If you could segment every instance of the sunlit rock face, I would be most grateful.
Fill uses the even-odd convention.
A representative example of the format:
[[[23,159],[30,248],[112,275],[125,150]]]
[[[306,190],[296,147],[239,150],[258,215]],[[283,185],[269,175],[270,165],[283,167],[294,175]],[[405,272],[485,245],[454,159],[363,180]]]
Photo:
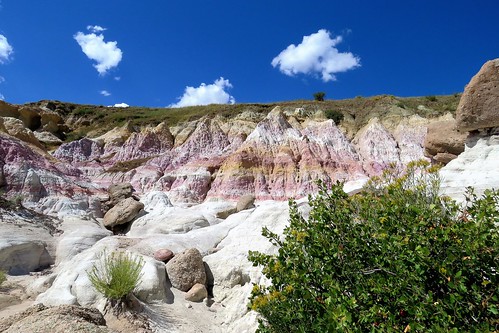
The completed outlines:
[[[235,117],[228,119],[221,116],[206,117],[169,128],[165,122],[152,126],[135,127],[129,123],[94,138],[85,138],[63,144],[52,153],[53,159],[40,147],[39,158],[20,159],[26,162],[7,163],[3,178],[17,178],[12,189],[21,190],[34,202],[51,195],[71,196],[75,193],[101,193],[113,183],[130,182],[138,194],[154,191],[165,191],[174,203],[198,203],[208,199],[219,198],[237,200],[241,195],[252,194],[258,200],[286,200],[291,197],[302,197],[317,190],[317,179],[329,184],[339,181],[358,181],[379,173],[390,164],[394,163],[402,167],[412,160],[424,158],[423,144],[429,120],[415,116],[386,121],[373,118],[350,139],[333,121],[318,117],[305,118],[292,113],[285,114],[277,107],[267,115],[246,111]],[[38,149],[41,145],[19,144],[19,151],[26,149]],[[36,169],[29,166],[44,164]],[[4,138],[12,138],[7,132]],[[37,164],[29,159],[38,160]]]
[[[290,197],[302,197],[316,188],[315,180],[321,179],[327,183],[337,180],[348,180],[363,177],[364,174],[357,154],[352,146],[331,120],[322,122],[309,121],[299,129],[292,126],[279,109],[274,109],[254,130],[234,153],[229,156],[220,169],[208,195],[218,197],[235,198],[248,193],[253,193],[258,199],[273,199],[284,200]]]
[[[75,197],[90,194],[91,190],[84,181],[79,178],[81,171],[66,164],[57,163],[47,154],[28,145],[21,141],[7,135],[0,134],[0,178],[4,192],[21,196],[25,201],[34,203],[39,202],[42,198],[50,196],[58,196]]]

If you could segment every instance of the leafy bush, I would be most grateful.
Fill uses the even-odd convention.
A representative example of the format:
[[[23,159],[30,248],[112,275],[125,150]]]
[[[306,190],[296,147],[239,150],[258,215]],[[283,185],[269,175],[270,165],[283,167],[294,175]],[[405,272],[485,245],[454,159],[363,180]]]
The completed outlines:
[[[325,92],[317,92],[313,94],[315,102],[316,101],[324,101],[325,95],[326,95]]]
[[[334,110],[327,110],[325,111],[325,115],[328,119],[332,119],[335,123],[336,124],[338,124],[343,120],[344,116],[342,112]]]
[[[301,216],[295,202],[290,201],[290,225],[286,228],[282,237],[264,228],[263,235],[280,249],[274,256],[251,251],[249,256],[254,265],[262,265],[264,275],[272,281],[269,286],[254,285],[249,306],[261,314],[259,332],[488,332],[499,329],[499,300],[498,285],[499,235],[495,224],[499,223],[499,191],[487,191],[480,199],[468,188],[465,208],[461,208],[452,201],[438,196],[439,180],[435,170],[426,163],[418,162],[409,165],[407,173],[402,176],[393,168],[368,183],[364,191],[354,196],[349,196],[343,192],[340,182],[327,191],[324,185],[315,197],[310,197],[311,212],[307,221]]]
[[[4,282],[6,281],[6,276],[5,272],[0,270],[0,285]]]
[[[428,96],[425,96],[425,97],[428,101],[435,102],[437,101],[437,97],[432,95]]]
[[[108,254],[104,251],[97,262],[93,266],[91,270],[87,272],[89,279],[96,290],[107,298],[109,303],[116,313],[122,311],[129,298],[139,283],[142,276],[142,269],[144,265],[144,260],[140,257],[127,252],[117,251]]]

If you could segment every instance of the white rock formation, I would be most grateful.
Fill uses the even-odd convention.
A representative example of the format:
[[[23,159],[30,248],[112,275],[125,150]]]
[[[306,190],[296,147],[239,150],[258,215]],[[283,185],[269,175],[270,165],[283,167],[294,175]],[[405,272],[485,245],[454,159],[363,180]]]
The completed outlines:
[[[467,140],[465,151],[439,171],[442,179],[442,193],[460,201],[464,200],[463,194],[466,187],[471,186],[475,188],[477,193],[481,193],[486,189],[494,188],[499,190],[499,135],[492,135],[483,137],[475,136]]]

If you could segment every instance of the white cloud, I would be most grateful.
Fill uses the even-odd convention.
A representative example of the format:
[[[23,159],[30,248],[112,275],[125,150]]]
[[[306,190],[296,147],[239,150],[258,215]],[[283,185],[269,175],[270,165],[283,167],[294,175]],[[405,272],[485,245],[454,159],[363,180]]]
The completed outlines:
[[[111,93],[106,90],[103,90],[99,92],[100,94],[106,97],[111,95]]]
[[[203,82],[198,88],[187,86],[185,89],[183,96],[178,98],[179,102],[170,105],[170,107],[181,107],[198,105],[219,104],[235,104],[235,98],[227,93],[224,89],[232,88],[230,82],[221,77],[212,84],[207,85]]]
[[[8,42],[7,38],[3,35],[0,34],[0,64],[2,64],[8,61],[13,52],[13,48]]]
[[[1,76],[0,77],[0,84],[4,82],[5,82],[5,78]]]
[[[81,32],[77,32],[73,37],[78,43],[88,58],[97,62],[94,66],[100,75],[104,75],[112,68],[117,66],[122,59],[122,51],[117,46],[117,41],[109,42],[104,42],[104,35],[95,33],[85,34]],[[104,28],[96,26],[89,26],[87,27],[90,31],[99,32],[105,30]],[[102,30],[96,30],[96,27]]]
[[[115,77],[114,78],[115,81],[120,81],[121,79],[121,77],[119,76],[117,76]]]
[[[272,67],[278,67],[281,72],[289,76],[300,74],[320,75],[324,82],[336,80],[335,73],[344,72],[360,66],[360,58],[349,52],[340,53],[336,47],[342,40],[342,36],[338,36],[333,39],[329,31],[322,29],[317,32],[308,36],[304,36],[302,42],[298,45],[291,44],[276,57],[271,61]]]
[[[87,31],[88,30],[94,33],[100,33],[106,30],[107,30],[107,29],[97,25],[93,26],[92,25],[88,25],[87,27]]]
[[[111,107],[116,107],[125,108],[129,107],[129,105],[125,103],[117,103],[119,104],[115,104],[112,106],[108,106]]]
[[[4,95],[0,93],[0,101],[4,101],[5,99]]]

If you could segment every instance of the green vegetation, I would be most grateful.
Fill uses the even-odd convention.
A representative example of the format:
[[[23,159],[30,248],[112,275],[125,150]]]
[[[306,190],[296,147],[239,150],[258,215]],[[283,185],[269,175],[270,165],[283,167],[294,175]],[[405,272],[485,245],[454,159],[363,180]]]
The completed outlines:
[[[124,310],[130,298],[132,293],[138,285],[142,276],[142,269],[144,265],[144,260],[140,257],[126,252],[116,251],[109,254],[103,252],[99,259],[87,273],[90,280],[95,289],[106,297],[108,304],[112,308],[114,313],[118,314]]]
[[[318,111],[334,110],[345,115],[350,115],[349,121],[343,121],[343,125],[354,133],[363,126],[373,117],[397,116],[406,117],[416,114],[426,118],[437,117],[447,112],[454,113],[459,102],[460,94],[445,96],[437,96],[435,101],[431,101],[425,97],[400,98],[389,95],[383,95],[368,97],[359,97],[341,100],[324,100],[320,102],[308,100],[285,101],[265,104],[250,103],[246,104],[222,105],[215,104],[203,106],[195,106],[179,108],[153,108],[137,107],[121,108],[90,105],[82,105],[52,101],[57,112],[67,119],[70,129],[65,132],[65,141],[69,142],[87,136],[96,137],[105,133],[115,127],[123,126],[127,123],[135,127],[156,125],[164,121],[171,127],[184,122],[196,120],[206,117],[210,118],[217,117],[224,119],[231,119],[245,112],[250,112],[252,119],[261,120],[276,106],[281,106],[282,110],[292,112],[298,108],[305,109],[303,115],[311,115]]]
[[[495,224],[499,223],[499,191],[487,191],[480,199],[468,188],[466,208],[462,208],[449,199],[438,197],[439,180],[435,169],[424,162],[411,163],[406,174],[400,175],[393,167],[380,177],[371,179],[363,192],[350,197],[343,192],[341,182],[334,185],[329,192],[323,185],[317,196],[310,198],[311,211],[308,220],[302,217],[295,202],[290,201],[290,225],[285,229],[283,237],[264,229],[262,234],[280,249],[275,256],[250,251],[249,259],[256,265],[262,265],[264,275],[272,281],[269,286],[255,285],[250,298],[250,307],[261,314],[259,332],[496,332],[499,328],[499,275],[497,271],[499,256],[499,234]]]
[[[325,115],[328,119],[332,119],[337,126],[341,121],[342,121],[344,117],[343,113],[340,112],[335,110],[327,110],[325,111]]]
[[[6,276],[5,272],[0,270],[0,285],[4,282],[6,281]]]
[[[317,92],[313,94],[314,100],[317,101],[324,101],[325,95],[326,95],[325,92]]]
[[[424,97],[429,101],[431,102],[435,102],[437,101],[437,97],[432,95]]]

